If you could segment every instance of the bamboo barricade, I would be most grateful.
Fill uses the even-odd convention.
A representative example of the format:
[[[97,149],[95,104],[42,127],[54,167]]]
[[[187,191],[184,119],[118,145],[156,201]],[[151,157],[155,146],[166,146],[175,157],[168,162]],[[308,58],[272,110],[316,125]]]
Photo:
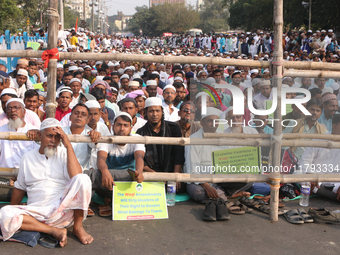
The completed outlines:
[[[269,68],[272,63],[268,61],[246,60],[221,58],[184,56],[165,56],[157,55],[159,56],[150,55],[134,54],[112,53],[107,53],[103,54],[99,53],[86,53],[64,52],[59,53],[60,60],[102,60],[133,61],[151,62],[170,63],[204,64],[238,66],[248,66],[254,68]],[[283,61],[283,67],[288,69],[289,68],[313,70],[320,69],[332,71],[340,71],[340,64],[324,62],[300,61],[296,62],[288,61]],[[5,50],[0,52],[0,57],[16,57],[37,58],[41,58],[42,51],[24,50]],[[292,76],[297,77],[291,72],[299,70],[286,70],[286,76]],[[319,73],[312,73],[315,76],[302,76],[313,78],[318,77]],[[338,75],[338,72],[329,72],[333,75]],[[298,74],[305,75],[305,73],[301,72]],[[327,75],[328,71],[324,71],[325,75]]]
[[[247,134],[227,133],[204,133],[203,136],[205,138],[234,138],[247,139],[251,138],[256,139],[270,139],[272,135],[268,134]],[[318,139],[323,140],[340,141],[340,135],[326,134],[313,134],[293,133],[284,133],[282,139]]]
[[[340,72],[338,71],[323,71],[309,70],[307,73],[306,70],[285,70],[283,76],[286,77],[292,77],[311,78],[340,78]]]
[[[270,182],[270,175],[266,174],[200,174],[178,173],[158,173],[144,172],[144,181],[156,181],[154,182],[163,181],[186,182],[199,182],[218,183],[239,182],[243,183],[256,182]],[[340,174],[332,173],[328,174],[322,173],[314,173],[312,174],[283,174],[279,175],[280,179],[280,183],[289,183],[305,181],[308,182],[340,182]],[[18,173],[19,169],[17,168],[0,168],[0,176],[11,177],[16,177]]]
[[[185,138],[181,137],[175,138],[169,137],[165,138],[161,137],[141,136],[142,137],[126,136],[102,136],[97,143],[133,144],[153,144],[176,145],[186,146],[187,145],[204,145],[227,146],[252,146],[259,147],[264,146],[269,147],[275,145],[271,140],[249,139],[242,139],[238,138],[234,139],[220,139],[216,138],[212,139],[202,138]],[[327,141],[297,140],[286,140],[281,142],[282,146],[287,147],[314,147],[332,149],[336,149],[340,148],[340,142]],[[0,132],[0,140],[22,140],[27,141],[30,139],[24,134],[19,134],[15,132]],[[91,138],[86,135],[68,135],[70,142],[79,143],[91,143]]]

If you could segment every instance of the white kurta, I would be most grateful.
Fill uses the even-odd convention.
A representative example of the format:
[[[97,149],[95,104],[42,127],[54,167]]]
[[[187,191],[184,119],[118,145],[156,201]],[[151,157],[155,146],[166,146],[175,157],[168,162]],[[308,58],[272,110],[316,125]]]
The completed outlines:
[[[100,145],[99,143],[95,145],[94,146],[91,151],[90,161],[90,165],[89,168],[92,168],[97,169],[97,155],[98,149]],[[101,134],[101,136],[108,136],[112,135],[107,127],[104,123],[98,122],[95,131],[100,132]],[[85,126],[92,130],[89,126]]]
[[[137,120],[131,131],[131,133],[135,134],[139,128],[143,127],[147,121],[139,117],[137,117],[136,116]]]
[[[87,214],[87,210],[91,199],[91,181],[87,175],[79,174],[70,179],[67,169],[67,150],[63,147],[57,147],[57,153],[47,159],[46,156],[39,153],[39,148],[30,151],[23,156],[20,165],[20,169],[14,187],[20,190],[26,191],[28,197],[27,206],[18,205],[2,207],[0,211],[0,224],[4,240],[8,239],[21,227],[23,219],[23,215],[29,215],[33,217],[37,220],[51,226],[61,228],[67,227],[71,225],[73,221],[74,209],[79,209],[83,210],[85,219]]]
[[[83,169],[84,170],[90,169],[89,168],[90,166],[89,165],[92,148],[94,148],[95,145],[91,143],[75,143],[71,142],[73,148],[77,158],[79,162]],[[83,131],[80,135],[88,135],[88,131],[89,133],[92,129],[90,128],[86,125]],[[70,127],[63,127],[65,134],[70,135],[72,134]]]
[[[300,170],[302,170],[302,174],[307,173],[335,174],[340,172],[340,164],[339,160],[340,156],[340,149],[330,149],[313,147],[309,147],[305,149],[305,150],[299,162]],[[324,183],[319,182],[319,186],[322,184],[334,184],[333,192],[337,192],[340,185],[340,182]],[[319,140],[315,140],[316,143]]]
[[[164,103],[163,104],[164,116],[164,120],[175,122],[179,120],[180,120],[180,118],[178,114],[179,110],[180,109],[178,109],[173,105],[172,104],[171,109],[173,109],[173,111],[170,115],[170,110],[169,105],[168,105]]]
[[[256,103],[257,107],[261,109],[265,109],[266,107],[266,101],[268,100],[270,100],[268,101],[273,100],[272,92],[269,97],[270,98],[266,98],[266,97],[261,94],[263,93],[259,93],[254,96],[253,100],[257,102]]]
[[[6,140],[0,140],[0,165],[1,167],[10,168],[18,168],[22,157],[25,153],[38,147],[40,146],[33,141]],[[0,127],[0,132],[15,132],[22,133],[26,134],[28,130],[34,129],[38,129],[32,125],[26,123],[24,127],[20,128],[16,131],[15,130],[11,130],[8,128],[8,124],[6,124]]]

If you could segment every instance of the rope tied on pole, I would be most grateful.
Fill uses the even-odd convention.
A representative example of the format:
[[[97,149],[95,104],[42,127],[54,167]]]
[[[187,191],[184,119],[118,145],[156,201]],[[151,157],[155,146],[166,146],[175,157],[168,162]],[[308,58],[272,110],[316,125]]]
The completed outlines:
[[[48,7],[46,11],[46,16],[58,17],[59,19],[59,15],[58,10],[51,7]]]
[[[60,60],[59,53],[58,49],[56,48],[55,48],[48,50],[50,49],[45,50],[42,54],[42,60],[44,60],[45,61],[44,66],[46,69],[48,66],[50,58],[51,59],[57,59],[58,61]]]
[[[46,103],[45,107],[46,106],[47,107],[48,106],[52,106],[57,107],[59,105],[55,103]]]
[[[282,141],[283,135],[282,133],[279,135],[278,136],[273,134],[273,132],[270,136],[271,144],[274,145],[276,143],[280,143],[278,144],[282,145]]]

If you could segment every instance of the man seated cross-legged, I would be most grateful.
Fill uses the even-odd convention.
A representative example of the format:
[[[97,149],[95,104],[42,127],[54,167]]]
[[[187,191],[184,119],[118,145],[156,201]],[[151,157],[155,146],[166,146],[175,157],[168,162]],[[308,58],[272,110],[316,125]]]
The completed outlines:
[[[67,228],[73,224],[73,234],[78,237],[81,243],[88,244],[93,241],[93,237],[85,232],[82,223],[87,215],[87,211],[91,198],[91,182],[89,177],[82,173],[82,168],[79,163],[67,135],[62,130],[60,122],[56,119],[48,118],[43,121],[38,135],[41,141],[41,146],[24,154],[21,160],[17,180],[14,185],[14,189],[10,205],[1,208],[0,213],[0,223],[3,239],[7,240],[19,230],[35,231],[49,234],[58,240],[61,247],[65,246],[67,242]],[[20,204],[26,192],[28,199],[26,206]],[[64,147],[59,147],[60,141],[63,143]]]

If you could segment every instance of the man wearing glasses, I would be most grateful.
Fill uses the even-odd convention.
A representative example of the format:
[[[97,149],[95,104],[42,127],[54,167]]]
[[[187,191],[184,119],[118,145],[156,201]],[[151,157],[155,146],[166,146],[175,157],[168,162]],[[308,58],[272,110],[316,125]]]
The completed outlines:
[[[181,104],[180,109],[178,113],[180,120],[175,122],[180,126],[180,128],[182,133],[182,137],[190,137],[190,135],[197,132],[201,127],[202,126],[198,123],[194,123],[195,115],[195,105],[191,102],[188,101]]]
[[[164,87],[163,91],[164,103],[163,101],[164,116],[164,120],[169,121],[175,122],[179,120],[180,118],[178,114],[178,110],[179,111],[174,105],[174,101],[176,96],[176,88],[172,85],[168,85]]]

